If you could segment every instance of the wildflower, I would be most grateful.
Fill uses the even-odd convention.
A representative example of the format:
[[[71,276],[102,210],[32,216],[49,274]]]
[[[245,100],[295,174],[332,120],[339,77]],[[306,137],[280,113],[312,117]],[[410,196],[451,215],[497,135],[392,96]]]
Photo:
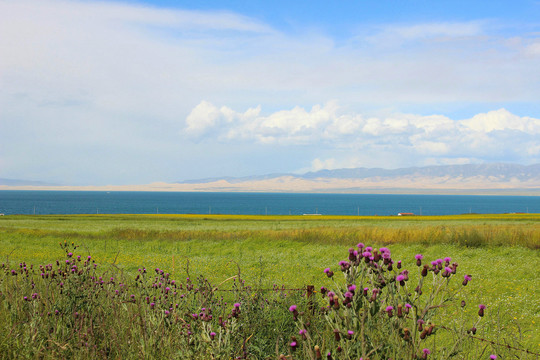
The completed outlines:
[[[155,306],[155,303],[153,302],[150,303],[150,307],[152,310]]]
[[[423,351],[423,359],[427,359],[427,357],[430,353],[430,350],[426,348],[424,348]]]
[[[335,310],[338,310],[340,305],[339,304],[339,299],[337,295],[334,295],[333,302],[333,306]]]
[[[420,319],[417,321],[418,327],[418,331],[422,331],[423,329],[423,324],[425,323],[424,320]]]
[[[296,341],[292,341],[290,344],[291,350],[295,351],[293,350],[295,350],[297,346],[297,342]]]
[[[410,340],[410,330],[408,328],[404,328],[403,331],[403,339],[406,341]]]
[[[402,261],[400,259],[397,263],[397,268],[400,269],[401,269],[402,265]]]
[[[322,358],[321,352],[320,351],[320,347],[317,345],[315,345],[314,348],[316,355],[316,359],[319,360]]]
[[[464,275],[463,286],[466,286],[468,282],[472,280],[472,279],[471,275]]]
[[[354,293],[356,289],[356,285],[352,284],[353,285],[348,286],[348,290],[352,293],[354,294]]]
[[[324,296],[327,292],[328,291],[326,287],[322,286],[320,290],[320,293]]]
[[[394,308],[391,306],[387,306],[385,310],[390,318],[391,317],[393,316],[393,312],[392,312]]]
[[[428,265],[424,265],[423,270],[422,268],[421,276],[423,277],[427,276],[429,266],[428,268]]]
[[[339,329],[334,329],[334,333],[335,339],[336,341],[340,341],[340,333]]]
[[[405,306],[405,314],[409,314],[409,312],[412,307],[412,305],[408,303],[406,303]]]
[[[403,317],[403,308],[402,304],[398,304],[397,309],[397,315],[399,318]]]
[[[306,329],[302,329],[300,330],[299,331],[299,336],[300,334],[305,341],[307,339],[306,334],[307,336],[307,331]]]
[[[210,335],[209,333],[211,340],[214,340],[214,338],[216,335],[216,333],[214,332],[210,332]]]
[[[334,274],[331,270],[330,268],[326,268],[324,271],[324,272],[327,276],[327,277],[331,278]]]
[[[420,261],[423,259],[423,255],[422,254],[419,254],[415,255],[415,257],[417,266],[421,266],[422,262]]]
[[[342,273],[343,272],[346,272],[350,267],[350,263],[346,261],[340,261],[339,264],[341,268]]]
[[[357,247],[360,249],[364,248],[364,244],[363,243],[359,243],[358,242]]]
[[[372,297],[370,298],[370,302],[372,302],[376,300],[377,298],[377,297],[379,290],[375,288],[376,289],[373,289],[372,293]]]
[[[478,315],[481,317],[485,316],[484,315],[484,311],[486,308],[487,307],[483,304],[480,304],[479,306],[479,310]]]
[[[347,333],[347,338],[350,340],[354,334],[354,331],[350,330],[348,330]]]
[[[333,359],[330,351],[329,353],[328,351],[327,356],[327,360],[332,360]]]
[[[465,307],[466,305],[466,304],[465,300],[462,300],[461,303],[461,307]]]
[[[73,255],[74,254],[70,252],[66,255],[69,257],[72,257]]]
[[[446,266],[444,269],[443,273],[442,274],[443,277],[449,277],[452,273],[452,269],[450,267]]]
[[[294,320],[297,320],[297,318],[299,314],[297,310],[297,306],[296,305],[292,305],[289,307],[289,311],[294,314],[293,315]]]
[[[367,296],[369,288],[367,287],[366,286],[363,290],[363,295],[366,296]]]
[[[170,314],[170,311],[169,310],[165,310],[164,313],[166,317]]]
[[[492,355],[491,354],[489,358],[491,359],[489,360],[496,360],[497,358],[497,356],[493,354]]]

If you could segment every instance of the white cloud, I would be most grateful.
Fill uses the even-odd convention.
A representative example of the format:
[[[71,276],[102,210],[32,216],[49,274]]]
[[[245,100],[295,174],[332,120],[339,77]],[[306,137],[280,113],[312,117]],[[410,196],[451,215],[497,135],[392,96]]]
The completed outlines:
[[[504,109],[478,114],[469,119],[456,120],[440,115],[424,116],[397,113],[385,118],[373,117],[367,118],[357,113],[342,113],[341,109],[334,101],[322,106],[316,105],[309,111],[297,106],[290,110],[281,110],[266,116],[262,115],[259,106],[255,112],[251,109],[243,113],[237,112],[225,107],[217,114],[217,108],[204,101],[196,107],[188,117],[186,130],[190,131],[190,119],[208,113],[209,119],[199,118],[200,124],[215,124],[215,118],[224,118],[226,112],[228,121],[219,122],[219,127],[210,138],[225,143],[241,140],[255,144],[277,144],[289,146],[319,146],[334,151],[349,151],[348,155],[337,160],[333,157],[322,160],[318,156],[311,164],[312,169],[332,168],[361,163],[367,159],[353,156],[349,154],[368,151],[375,158],[382,158],[375,153],[391,153],[414,158],[421,162],[431,163],[436,159],[441,163],[462,163],[468,159],[518,159],[522,161],[537,161],[538,140],[540,136],[540,119],[517,116]],[[212,110],[200,112],[201,108]]]
[[[404,40],[409,41],[438,38],[441,39],[471,37],[481,35],[484,30],[484,23],[477,21],[469,22],[447,22],[429,23],[406,25],[389,25],[381,28],[379,32],[371,37],[371,41],[379,41],[382,39],[389,41]]]

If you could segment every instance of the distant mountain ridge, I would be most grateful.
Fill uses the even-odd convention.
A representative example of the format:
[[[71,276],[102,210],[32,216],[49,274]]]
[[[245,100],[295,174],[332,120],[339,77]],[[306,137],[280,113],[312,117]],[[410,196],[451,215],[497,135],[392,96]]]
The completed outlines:
[[[513,181],[528,182],[536,180],[540,183],[540,164],[526,165],[503,163],[493,163],[491,164],[437,165],[433,166],[401,168],[395,169],[371,168],[347,168],[331,170],[321,170],[313,172],[308,172],[304,174],[294,174],[288,173],[241,177],[210,178],[194,180],[180,181],[179,184],[197,184],[210,183],[220,181],[226,181],[230,183],[239,183],[249,181],[256,181],[267,180],[284,177],[290,177],[307,180],[322,179],[378,179],[419,178],[446,178],[450,179],[485,178],[491,181]]]
[[[267,192],[298,193],[351,193],[396,194],[421,194],[524,195],[540,196],[540,164],[522,165],[503,163],[478,164],[413,167],[396,169],[362,168],[323,170],[301,174],[284,173],[239,177],[228,177],[192,180],[171,183],[161,182],[138,185],[72,186],[46,185],[42,182],[18,180],[0,179],[0,190],[60,190],[83,191],[157,191],[168,192],[172,191],[195,192]]]
[[[38,181],[26,180],[16,179],[12,179],[0,178],[0,185],[13,186],[48,186],[55,185],[46,182]]]

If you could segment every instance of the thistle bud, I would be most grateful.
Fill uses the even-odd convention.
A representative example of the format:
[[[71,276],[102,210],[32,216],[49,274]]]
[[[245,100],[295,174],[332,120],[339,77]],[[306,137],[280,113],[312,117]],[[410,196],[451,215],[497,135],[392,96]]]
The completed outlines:
[[[485,316],[484,315],[484,311],[486,308],[486,306],[482,304],[479,305],[479,310],[478,315],[481,317]]]
[[[315,350],[316,360],[321,360],[322,358],[322,357],[319,346],[317,345],[315,345],[314,350]]]

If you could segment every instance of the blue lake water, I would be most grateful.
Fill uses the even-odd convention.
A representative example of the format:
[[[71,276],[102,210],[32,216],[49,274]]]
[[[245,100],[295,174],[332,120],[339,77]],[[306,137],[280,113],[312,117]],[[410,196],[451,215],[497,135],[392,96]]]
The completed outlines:
[[[536,196],[432,195],[391,195],[369,194],[313,194],[269,193],[193,193],[171,192],[106,192],[72,191],[0,191],[0,212],[6,215],[17,214],[137,214],[207,214],[296,215],[308,213],[317,213],[327,215],[395,215],[400,212],[410,212],[420,215],[445,215],[469,213],[540,213],[540,197]]]

